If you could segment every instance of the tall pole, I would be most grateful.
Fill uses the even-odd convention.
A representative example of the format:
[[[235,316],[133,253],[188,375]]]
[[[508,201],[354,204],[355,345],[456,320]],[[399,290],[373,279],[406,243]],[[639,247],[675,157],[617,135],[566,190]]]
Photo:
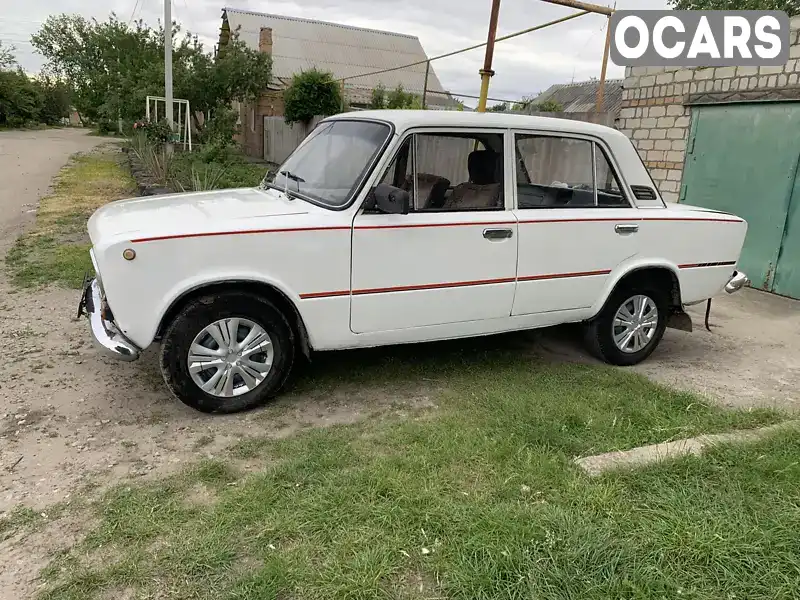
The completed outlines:
[[[605,83],[610,49],[611,37],[610,16],[608,19],[604,52],[601,70],[600,80],[597,93],[596,106],[596,112],[600,113],[603,111],[604,103]]]
[[[426,108],[426,99],[428,84],[429,75],[430,67],[430,61],[427,60],[424,80],[423,91],[421,102],[421,108],[424,109]]]
[[[164,52],[166,116],[170,131],[170,140],[166,147],[169,153],[172,149],[171,138],[173,127],[173,95],[172,72],[172,29],[171,6],[171,0],[164,0],[164,43],[165,47]]]
[[[500,4],[500,0],[492,0],[489,28],[483,68],[479,72],[481,76],[481,86],[477,111],[485,113],[490,79],[494,72],[492,69],[492,62]]]

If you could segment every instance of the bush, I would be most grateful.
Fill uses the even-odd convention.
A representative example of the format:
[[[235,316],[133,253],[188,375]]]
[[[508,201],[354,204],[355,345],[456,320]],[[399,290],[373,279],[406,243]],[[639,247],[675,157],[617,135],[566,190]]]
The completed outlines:
[[[41,112],[42,98],[41,90],[34,81],[28,78],[21,69],[16,71],[0,71],[0,125],[12,127],[20,127],[32,122],[37,123]]]
[[[173,138],[173,130],[165,118],[155,121],[138,121],[133,124],[134,133],[143,133],[152,144],[159,145],[165,144]],[[101,132],[102,130],[102,123],[101,121]]]
[[[340,91],[339,84],[330,72],[322,72],[316,69],[312,69],[293,76],[292,82],[284,93],[284,115],[286,123],[291,124],[298,122],[306,123],[316,116],[329,116],[340,112],[342,105],[342,97]]]
[[[200,153],[203,161],[207,163],[216,162],[228,162],[233,148],[236,144],[234,137],[238,132],[237,122],[238,118],[237,112],[229,108],[222,107],[215,110],[203,129],[199,140],[203,147]]]

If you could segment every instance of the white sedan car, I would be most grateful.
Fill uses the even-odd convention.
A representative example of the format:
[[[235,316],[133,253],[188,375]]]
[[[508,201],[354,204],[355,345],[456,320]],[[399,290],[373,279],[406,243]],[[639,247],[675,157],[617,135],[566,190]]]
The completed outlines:
[[[113,202],[99,209],[88,222],[96,277],[85,287],[81,303],[89,317],[93,339],[108,355],[134,361],[142,350],[160,341],[160,362],[166,384],[182,402],[205,412],[232,412],[258,406],[280,392],[297,358],[320,351],[468,337],[575,322],[585,323],[589,348],[613,365],[632,365],[645,359],[655,348],[668,325],[692,329],[683,307],[744,286],[748,278],[735,270],[748,226],[740,217],[690,206],[665,204],[629,139],[614,129],[576,121],[504,114],[430,111],[366,111],[339,115],[323,120],[280,168],[257,188],[180,194]]]

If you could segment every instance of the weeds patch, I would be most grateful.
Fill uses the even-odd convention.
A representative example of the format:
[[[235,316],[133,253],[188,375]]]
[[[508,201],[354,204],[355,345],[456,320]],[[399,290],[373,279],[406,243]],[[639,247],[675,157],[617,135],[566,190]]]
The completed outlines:
[[[133,195],[135,191],[134,183],[121,163],[122,158],[116,148],[102,147],[87,154],[77,156],[62,170],[52,193],[41,200],[35,225],[19,238],[7,254],[6,263],[11,280],[16,286],[27,287],[55,283],[68,287],[78,288],[86,272],[93,269],[88,252],[90,245],[85,223],[94,210],[110,201]]]

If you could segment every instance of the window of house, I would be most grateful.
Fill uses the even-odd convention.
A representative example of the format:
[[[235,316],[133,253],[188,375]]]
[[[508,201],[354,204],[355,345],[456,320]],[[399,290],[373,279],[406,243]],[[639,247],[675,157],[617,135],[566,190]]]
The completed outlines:
[[[520,134],[515,136],[515,146],[518,205],[519,209],[534,208],[559,208],[614,207],[629,206],[622,193],[619,182],[603,150],[591,141],[574,138]]]
[[[249,118],[250,124],[250,128],[252,132],[255,132],[255,114],[254,107],[250,108]]]
[[[408,136],[381,179],[381,183],[387,183],[408,191],[411,196],[410,209],[416,212],[482,210],[504,210],[503,179],[503,134],[481,133],[421,133]]]

